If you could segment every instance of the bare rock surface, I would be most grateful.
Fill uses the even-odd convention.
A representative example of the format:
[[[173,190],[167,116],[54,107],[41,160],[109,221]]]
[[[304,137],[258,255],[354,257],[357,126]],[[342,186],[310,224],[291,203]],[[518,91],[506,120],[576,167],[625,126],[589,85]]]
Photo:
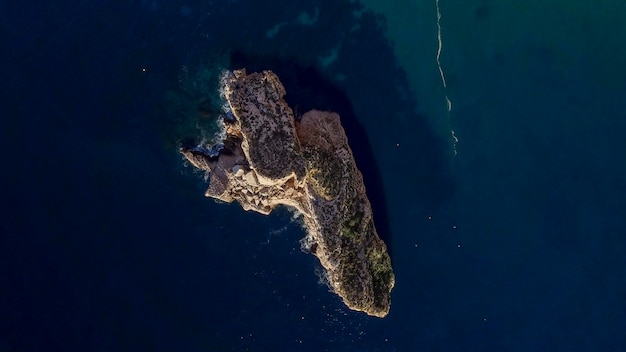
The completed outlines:
[[[367,197],[361,174],[356,165],[338,114],[313,110],[305,113],[299,121],[295,120],[293,113],[284,100],[285,90],[276,75],[270,71],[247,75],[246,70],[238,70],[228,79],[224,88],[227,101],[235,118],[235,122],[228,122],[224,147],[217,157],[211,157],[193,148],[182,148],[181,152],[192,165],[209,173],[211,180],[205,196],[228,202],[236,200],[244,209],[269,214],[278,204],[296,208],[302,215],[308,231],[301,243],[319,259],[326,272],[330,286],[349,308],[379,317],[387,316],[390,308],[390,295],[395,279],[386,246],[378,236],[373,221],[371,206]]]

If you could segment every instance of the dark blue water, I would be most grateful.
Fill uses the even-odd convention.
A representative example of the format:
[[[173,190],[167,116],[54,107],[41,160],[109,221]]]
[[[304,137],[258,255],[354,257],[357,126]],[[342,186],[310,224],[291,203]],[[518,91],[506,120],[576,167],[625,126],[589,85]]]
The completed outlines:
[[[626,73],[620,64],[626,56],[618,44],[626,33],[617,16],[624,6],[605,0],[595,8],[572,2],[548,6],[541,3],[441,2],[445,43],[442,59],[454,108],[448,115],[433,52],[436,46],[431,3],[419,2],[425,18],[387,9],[379,16],[350,1],[231,1],[29,2],[24,4],[0,2],[0,147],[3,163],[0,222],[0,351],[325,351],[590,351],[626,351],[626,217],[623,134],[626,126]],[[237,204],[219,204],[203,197],[206,182],[177,155],[177,143],[188,138],[213,137],[220,102],[216,82],[222,69],[245,67],[251,70],[274,69],[287,88],[289,104],[299,113],[313,107],[339,111],[373,204],[378,230],[389,246],[396,274],[391,313],[384,320],[349,311],[319,280],[317,259],[300,251],[301,223],[285,208],[267,216],[244,212]],[[453,128],[460,141],[454,146],[446,127]],[[400,29],[418,27],[421,37]],[[406,64],[415,56],[426,63]]]

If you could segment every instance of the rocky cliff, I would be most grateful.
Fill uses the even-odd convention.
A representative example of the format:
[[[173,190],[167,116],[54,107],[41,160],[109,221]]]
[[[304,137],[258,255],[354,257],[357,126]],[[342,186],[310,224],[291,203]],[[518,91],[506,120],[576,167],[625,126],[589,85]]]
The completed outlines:
[[[283,99],[286,91],[277,76],[270,71],[247,75],[245,70],[238,70],[226,80],[224,88],[226,98],[235,119],[227,123],[227,132],[224,147],[217,157],[207,154],[201,147],[181,147],[181,153],[196,167],[209,173],[210,181],[206,196],[229,202],[238,201],[244,209],[269,214],[278,204],[296,208],[302,215],[308,231],[302,242],[309,251],[317,257],[326,271],[330,286],[349,308],[379,317],[387,316],[390,306],[390,293],[394,285],[394,276],[385,244],[378,237],[373,220],[371,207],[365,191],[362,176],[356,165],[339,117],[335,112],[309,111],[296,121],[292,111]]]

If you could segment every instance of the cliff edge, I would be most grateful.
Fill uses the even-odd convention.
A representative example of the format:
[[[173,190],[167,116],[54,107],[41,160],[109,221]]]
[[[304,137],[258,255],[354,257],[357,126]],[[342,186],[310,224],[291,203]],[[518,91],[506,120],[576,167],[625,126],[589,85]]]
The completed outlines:
[[[387,316],[390,308],[390,295],[395,279],[385,244],[378,236],[373,221],[371,206],[365,192],[362,176],[356,165],[339,117],[336,113],[312,110],[306,113],[296,122],[292,111],[283,99],[286,91],[277,76],[270,71],[248,75],[245,70],[238,70],[226,80],[224,88],[226,99],[235,118],[226,122],[227,130],[223,148],[216,157],[197,147],[182,147],[181,152],[192,165],[209,173],[210,183],[205,195],[227,202],[238,201],[244,209],[269,214],[278,204],[296,208],[301,213],[308,232],[301,243],[319,259],[326,272],[330,286],[349,308],[379,317]]]

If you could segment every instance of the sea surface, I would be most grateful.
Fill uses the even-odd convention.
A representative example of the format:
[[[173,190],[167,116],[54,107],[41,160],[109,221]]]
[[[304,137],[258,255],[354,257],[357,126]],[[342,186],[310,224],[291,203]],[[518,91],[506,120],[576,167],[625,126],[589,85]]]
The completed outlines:
[[[0,351],[626,351],[626,96],[626,2],[619,0],[512,0],[284,1],[222,0],[50,1],[0,1],[0,152],[2,157],[0,203]],[[177,150],[183,141],[194,140],[210,146],[219,140],[222,116],[219,77],[226,70],[245,68],[250,72],[266,69],[276,71],[287,90],[287,101],[298,114],[313,108],[339,111],[373,205],[377,229],[389,247],[396,275],[390,314],[384,320],[348,310],[326,286],[317,259],[301,251],[302,223],[295,213],[284,207],[267,216],[243,211],[238,204],[224,204],[203,197],[207,179],[184,162]]]

